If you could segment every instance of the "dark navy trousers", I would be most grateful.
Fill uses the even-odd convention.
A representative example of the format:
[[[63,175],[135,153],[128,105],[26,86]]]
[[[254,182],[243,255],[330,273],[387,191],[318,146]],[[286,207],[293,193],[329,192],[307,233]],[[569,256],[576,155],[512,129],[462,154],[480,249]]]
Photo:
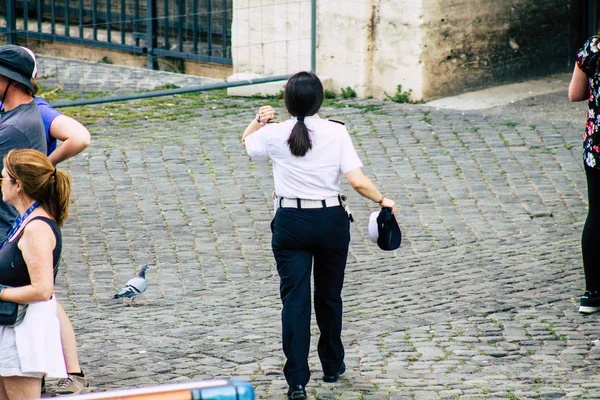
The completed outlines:
[[[591,168],[584,164],[584,169],[586,174],[588,190],[588,198],[589,206],[587,216],[582,233],[582,238],[581,242],[583,263],[586,283],[586,291],[595,291],[600,290],[600,259],[597,252],[598,240],[600,236],[600,170],[596,168]]]
[[[311,271],[314,263],[314,302],[316,319],[320,332],[318,344],[318,352],[324,375],[333,375],[337,373],[344,358],[344,348],[341,340],[342,320],[342,300],[341,295],[350,238],[349,216],[341,206],[327,208],[311,209],[279,208],[272,223],[272,247],[280,279],[280,294],[283,305],[282,314],[282,334],[283,350],[287,360],[283,370],[289,385],[306,385],[311,377],[308,362],[310,342],[311,301]]]

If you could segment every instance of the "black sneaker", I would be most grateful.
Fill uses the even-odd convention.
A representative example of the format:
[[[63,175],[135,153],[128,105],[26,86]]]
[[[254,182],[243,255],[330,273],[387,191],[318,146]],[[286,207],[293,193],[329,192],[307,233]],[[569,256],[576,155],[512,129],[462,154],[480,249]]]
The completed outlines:
[[[287,395],[289,400],[304,400],[308,397],[307,396],[305,389],[303,385],[292,385],[294,386],[290,386]]]
[[[600,311],[600,294],[599,290],[594,292],[585,292],[581,297],[580,302],[579,313],[589,314],[594,313]]]

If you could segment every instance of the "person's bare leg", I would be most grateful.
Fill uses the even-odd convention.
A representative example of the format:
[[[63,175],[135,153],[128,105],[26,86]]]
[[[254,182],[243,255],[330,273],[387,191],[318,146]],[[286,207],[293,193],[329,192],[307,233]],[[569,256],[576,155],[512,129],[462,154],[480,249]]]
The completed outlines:
[[[2,377],[4,388],[9,399],[14,400],[19,400],[38,399],[41,395],[41,379],[39,378],[24,377],[18,376]]]
[[[74,329],[69,318],[61,304],[57,298],[58,316],[60,323],[60,330],[63,353],[67,372],[71,374],[81,372],[81,370],[78,358],[76,339]]]
[[[8,400],[8,396],[4,388],[3,379],[4,378],[0,377],[0,400]]]

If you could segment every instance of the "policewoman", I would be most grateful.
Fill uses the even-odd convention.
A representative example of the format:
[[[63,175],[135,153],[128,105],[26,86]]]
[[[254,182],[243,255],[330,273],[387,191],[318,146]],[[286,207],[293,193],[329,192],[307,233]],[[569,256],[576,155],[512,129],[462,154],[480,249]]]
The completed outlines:
[[[323,87],[318,77],[310,72],[299,72],[287,81],[284,96],[285,104],[291,118],[284,122],[267,124],[275,115],[272,106],[261,107],[256,118],[250,123],[243,134],[242,141],[251,157],[270,157],[272,161],[277,209],[272,225],[272,247],[280,279],[280,293],[283,305],[282,314],[282,332],[283,350],[287,360],[284,367],[284,373],[289,386],[288,399],[306,399],[305,388],[310,378],[308,360],[310,341],[311,300],[311,270],[314,264],[314,298],[316,319],[320,330],[318,352],[325,382],[336,382],[345,369],[343,344],[341,339],[342,321],[342,290],[350,238],[350,222],[340,184],[341,174],[345,175],[352,187],[363,196],[395,212],[395,202],[384,197],[361,170],[362,164],[354,148],[344,123],[321,119],[317,114],[323,101]]]

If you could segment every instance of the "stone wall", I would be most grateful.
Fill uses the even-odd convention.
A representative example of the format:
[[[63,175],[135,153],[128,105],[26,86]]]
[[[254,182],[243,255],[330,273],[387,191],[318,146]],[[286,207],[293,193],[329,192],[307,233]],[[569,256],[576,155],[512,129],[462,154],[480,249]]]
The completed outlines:
[[[334,90],[339,91],[343,87],[350,86],[354,88],[359,96],[364,97],[370,80],[369,57],[373,57],[369,47],[370,27],[366,22],[370,19],[371,12],[370,1],[338,0],[340,1],[322,1],[318,3],[317,20],[318,31],[317,36],[317,72],[321,75],[334,76],[333,82]]]
[[[372,96],[378,98],[394,94],[399,84],[404,92],[412,89],[412,99],[432,99],[480,88],[569,70],[572,66],[574,53],[583,40],[581,34],[582,2],[577,0],[321,0],[317,4],[317,74],[332,78],[333,87],[337,90],[350,86],[362,97]],[[299,12],[291,6],[305,3],[282,2],[275,6],[263,0],[234,0],[234,16],[232,32],[234,72],[247,72],[265,76],[282,74],[310,68],[310,42],[303,43],[293,38],[310,37],[310,1]]]
[[[233,73],[247,73],[265,76],[282,75],[310,69],[310,37],[311,15],[310,1],[282,1],[274,2],[270,0],[233,0],[234,14],[231,31]]]
[[[317,0],[317,39],[316,62],[318,75],[331,78],[333,90],[351,87],[362,97],[384,98],[386,94],[393,95],[399,84],[404,91],[412,90],[412,100],[428,100],[472,90],[570,70],[573,64],[574,53],[584,40],[582,23],[584,2],[579,0]],[[231,28],[233,74],[242,73],[269,76],[287,74],[310,69],[311,50],[310,46],[311,0],[229,0],[234,13]],[[57,8],[64,0],[56,0]]]
[[[422,53],[421,61],[424,67],[423,94],[427,99],[463,92],[474,89],[565,71],[572,68],[575,50],[582,44],[580,0],[423,0]]]
[[[58,57],[38,56],[38,76],[35,82],[44,87],[51,89],[59,87],[69,93],[103,92],[107,95],[129,94],[134,92],[160,89],[168,85],[174,85],[178,87],[187,87],[198,86],[219,82],[219,80],[197,76],[139,68],[81,61]]]
[[[365,86],[364,95],[379,98],[384,98],[386,94],[390,96],[394,94],[398,85],[402,85],[402,90],[412,90],[414,98],[422,99],[423,67],[421,62],[422,44],[422,33],[421,29],[423,18],[421,0],[372,0],[370,6],[370,14],[367,21],[368,33],[366,67],[369,77]]]

